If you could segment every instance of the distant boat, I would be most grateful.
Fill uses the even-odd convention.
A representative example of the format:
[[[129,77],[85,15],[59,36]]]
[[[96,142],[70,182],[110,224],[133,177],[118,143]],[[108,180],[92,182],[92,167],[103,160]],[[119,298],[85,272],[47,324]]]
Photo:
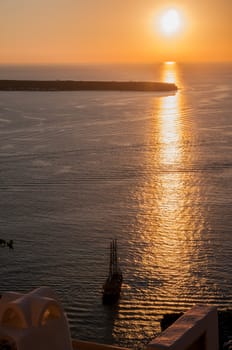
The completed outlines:
[[[110,258],[109,269],[109,273],[108,277],[103,286],[103,303],[106,304],[111,304],[117,302],[120,296],[121,291],[121,287],[123,278],[122,273],[119,266],[118,261],[117,241],[115,238],[110,244]]]
[[[5,247],[6,246],[10,248],[8,249],[14,249],[13,244],[14,243],[13,240],[6,241],[5,239],[0,239],[0,247]]]

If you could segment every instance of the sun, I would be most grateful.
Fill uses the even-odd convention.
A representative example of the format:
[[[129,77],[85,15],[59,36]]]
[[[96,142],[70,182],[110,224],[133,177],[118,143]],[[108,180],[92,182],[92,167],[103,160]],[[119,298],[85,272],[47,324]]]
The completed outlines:
[[[160,18],[160,22],[159,24],[161,32],[166,35],[173,35],[180,31],[182,24],[181,16],[179,12],[175,9],[168,9],[170,10],[166,10]]]

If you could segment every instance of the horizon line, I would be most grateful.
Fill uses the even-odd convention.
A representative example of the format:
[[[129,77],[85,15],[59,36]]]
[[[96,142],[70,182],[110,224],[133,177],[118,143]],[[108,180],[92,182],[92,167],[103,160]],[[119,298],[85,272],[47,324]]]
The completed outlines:
[[[0,62],[0,66],[69,66],[78,66],[76,65],[88,66],[117,65],[148,65],[159,64],[170,63],[170,62],[178,64],[232,64],[232,60],[212,61],[186,61],[168,60],[165,60],[161,61],[150,61],[144,62],[140,61],[136,62],[127,62],[129,61],[121,62],[114,61],[116,62],[82,62],[9,62]]]

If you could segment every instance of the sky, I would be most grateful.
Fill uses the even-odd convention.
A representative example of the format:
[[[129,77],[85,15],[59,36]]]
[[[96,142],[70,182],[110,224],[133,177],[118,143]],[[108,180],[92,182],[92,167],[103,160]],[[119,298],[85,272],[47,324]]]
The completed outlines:
[[[232,0],[76,0],[0,0],[0,63],[15,64],[106,63],[149,63],[167,61],[191,62],[232,61]],[[181,26],[178,32],[167,36],[160,27],[160,17],[170,9],[174,9],[179,13]]]

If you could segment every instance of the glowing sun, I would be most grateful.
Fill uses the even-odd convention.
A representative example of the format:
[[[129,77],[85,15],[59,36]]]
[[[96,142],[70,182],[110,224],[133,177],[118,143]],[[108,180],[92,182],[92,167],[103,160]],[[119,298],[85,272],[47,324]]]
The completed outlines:
[[[160,18],[160,28],[161,32],[167,35],[171,35],[175,34],[180,31],[182,25],[182,21],[180,13],[176,10],[174,9],[170,9],[166,11],[165,11],[161,17]]]

